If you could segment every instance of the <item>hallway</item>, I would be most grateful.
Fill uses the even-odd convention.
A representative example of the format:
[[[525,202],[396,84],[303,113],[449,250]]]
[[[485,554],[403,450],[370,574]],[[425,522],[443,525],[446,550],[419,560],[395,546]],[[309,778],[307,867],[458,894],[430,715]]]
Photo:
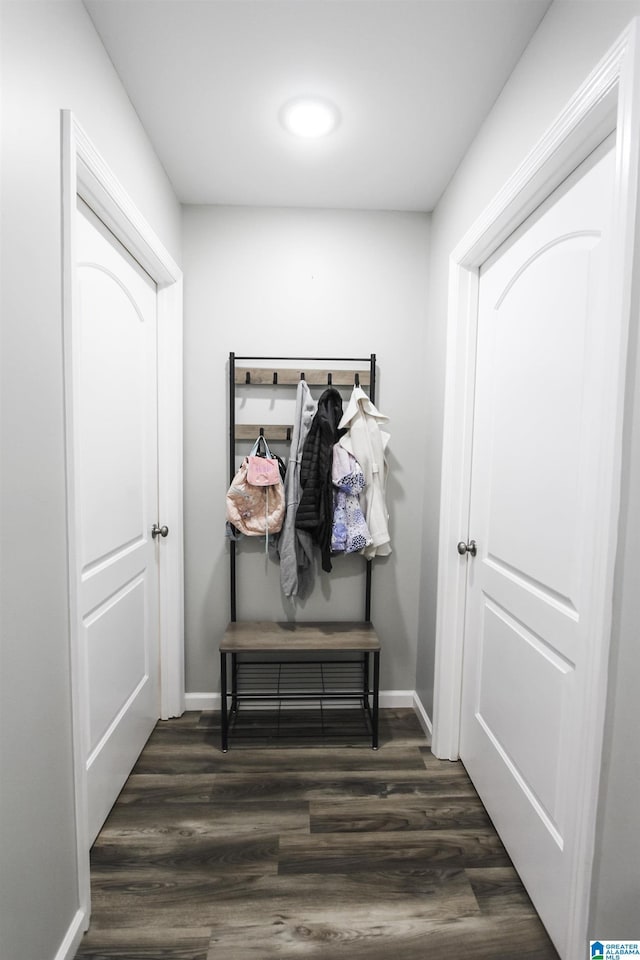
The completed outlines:
[[[412,709],[381,710],[381,748],[374,753],[357,734],[306,743],[280,736],[277,742],[256,738],[260,715],[253,712],[247,737],[232,739],[228,755],[219,752],[219,714],[191,712],[157,726],[92,850],[92,924],[78,952],[79,960],[219,960],[324,960],[329,957],[353,960],[422,960],[429,956],[464,957],[473,960],[555,960],[557,956],[461,764],[435,760]]]

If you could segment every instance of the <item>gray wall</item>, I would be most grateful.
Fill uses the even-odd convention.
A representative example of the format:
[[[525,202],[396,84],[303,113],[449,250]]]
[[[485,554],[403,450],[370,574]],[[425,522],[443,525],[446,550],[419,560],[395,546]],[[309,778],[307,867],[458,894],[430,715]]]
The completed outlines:
[[[424,404],[427,465],[423,519],[417,690],[428,712],[432,713],[433,693],[437,569],[436,548],[438,532],[445,359],[448,259],[451,251],[634,15],[640,14],[640,2],[580,2],[555,0],[451,181],[432,216],[431,251]],[[640,823],[637,798],[640,788],[638,730],[640,718],[638,699],[630,690],[631,678],[640,675],[640,646],[636,641],[640,607],[637,588],[638,572],[633,546],[629,543],[620,563],[613,651],[614,657],[609,694],[608,742],[599,829],[603,839],[597,856],[592,936],[625,938],[638,937],[637,906],[640,901]],[[627,473],[629,521],[637,524],[637,491],[640,485],[640,464],[631,481]]]
[[[209,692],[218,690],[217,644],[228,621],[228,558],[224,535],[224,497],[228,484],[227,447],[227,363],[229,351],[246,355],[363,356],[375,351],[379,360],[378,400],[381,411],[389,416],[391,470],[388,490],[393,554],[374,560],[372,618],[383,640],[382,689],[414,690],[418,600],[418,567],[424,436],[422,419],[424,407],[423,341],[426,319],[429,217],[421,214],[238,208],[186,207],[184,225],[185,277],[185,574],[187,692]],[[240,543],[238,568],[239,618],[359,619],[363,613],[362,558],[337,558],[332,573],[320,578],[309,601],[296,610],[282,598],[277,565],[264,562],[264,541]],[[263,397],[262,411],[277,423],[270,400]],[[280,422],[292,422],[293,406]],[[261,417],[241,411],[247,422]]]
[[[2,780],[0,794],[0,956],[5,960],[46,960],[55,956],[77,910],[67,592],[61,294],[60,109],[70,107],[176,260],[180,259],[181,236],[180,208],[82,4],[63,2],[2,3],[2,346],[0,375],[2,410],[2,637],[0,683],[0,744]]]

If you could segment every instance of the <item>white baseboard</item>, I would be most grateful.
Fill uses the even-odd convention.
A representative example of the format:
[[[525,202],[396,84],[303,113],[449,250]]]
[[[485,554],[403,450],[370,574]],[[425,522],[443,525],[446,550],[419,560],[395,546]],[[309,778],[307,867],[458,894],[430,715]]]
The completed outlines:
[[[387,691],[381,690],[379,696],[379,706],[385,708],[397,708],[412,707],[414,692],[410,690],[389,690]]]
[[[194,692],[185,694],[185,711],[212,710],[220,710],[220,694],[211,692]],[[379,706],[385,708],[415,707],[415,692],[411,690],[381,690],[379,697]]]
[[[83,909],[78,909],[68,929],[58,950],[55,955],[54,960],[72,960],[76,953],[81,941],[84,932],[87,927],[85,912]]]
[[[196,692],[192,693],[187,692],[185,695],[185,711],[213,710],[220,710],[220,702],[221,698],[219,693]]]
[[[433,730],[431,720],[424,707],[420,698],[416,692],[414,692],[412,704],[425,733],[425,734],[431,743],[431,739]]]

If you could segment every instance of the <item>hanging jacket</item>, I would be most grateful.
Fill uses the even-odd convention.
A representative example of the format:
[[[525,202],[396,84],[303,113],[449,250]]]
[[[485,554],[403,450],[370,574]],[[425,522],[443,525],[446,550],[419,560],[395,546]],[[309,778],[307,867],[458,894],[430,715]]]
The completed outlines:
[[[330,386],[319,398],[317,411],[304,444],[300,474],[302,494],[296,515],[296,529],[308,531],[312,539],[320,548],[323,570],[331,572],[331,531],[333,518],[332,449],[342,433],[338,426],[342,415],[342,400],[338,391]]]
[[[388,527],[388,513],[385,497],[387,467],[385,452],[390,436],[379,426],[389,418],[378,411],[362,388],[354,387],[347,409],[339,423],[339,428],[348,430],[339,440],[341,446],[355,457],[362,469],[366,483],[361,499],[364,514],[373,542],[363,550],[363,554],[368,560],[377,555],[387,555],[391,553],[390,537]]]
[[[300,472],[303,447],[317,409],[317,403],[313,398],[306,382],[302,380],[297,384],[296,403],[290,451],[284,483],[286,511],[284,524],[279,536],[278,551],[280,562],[280,575],[282,591],[286,597],[296,596],[305,597],[310,591],[313,578],[313,546],[310,533],[306,530],[295,529],[296,513],[301,497]]]
[[[365,479],[361,468],[353,456],[338,443],[333,448],[332,480],[334,487],[334,509],[331,548],[334,553],[349,553],[361,551],[372,542],[360,504],[360,496],[365,486]]]

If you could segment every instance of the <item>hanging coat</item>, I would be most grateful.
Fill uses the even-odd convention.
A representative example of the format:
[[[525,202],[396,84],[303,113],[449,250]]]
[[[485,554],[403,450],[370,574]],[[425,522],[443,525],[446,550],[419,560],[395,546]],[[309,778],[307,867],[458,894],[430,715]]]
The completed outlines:
[[[333,518],[333,488],[331,475],[332,465],[332,448],[343,432],[338,427],[342,414],[342,400],[338,391],[330,386],[319,398],[317,411],[304,444],[300,475],[302,494],[296,515],[296,529],[308,531],[321,552],[323,570],[331,572],[331,533]]]
[[[373,542],[362,551],[367,560],[375,556],[383,556],[391,553],[390,537],[388,526],[388,513],[385,496],[387,466],[385,451],[390,438],[389,434],[382,430],[380,424],[388,421],[388,417],[378,411],[362,388],[354,387],[347,409],[339,422],[339,427],[347,431],[339,440],[340,445],[355,457],[362,469],[366,483],[361,499],[364,515]]]
[[[333,553],[347,553],[360,552],[372,542],[360,504],[360,496],[365,486],[365,479],[361,468],[353,456],[338,443],[334,445],[333,455],[332,479],[334,487],[334,510],[331,545]]]
[[[286,509],[285,520],[279,537],[278,550],[280,561],[280,575],[282,591],[286,597],[297,596],[304,597],[310,592],[313,576],[313,545],[310,532],[295,527],[296,513],[302,492],[300,484],[300,471],[303,447],[317,409],[317,403],[313,398],[306,382],[302,379],[297,387],[295,412],[290,451],[284,483]]]

